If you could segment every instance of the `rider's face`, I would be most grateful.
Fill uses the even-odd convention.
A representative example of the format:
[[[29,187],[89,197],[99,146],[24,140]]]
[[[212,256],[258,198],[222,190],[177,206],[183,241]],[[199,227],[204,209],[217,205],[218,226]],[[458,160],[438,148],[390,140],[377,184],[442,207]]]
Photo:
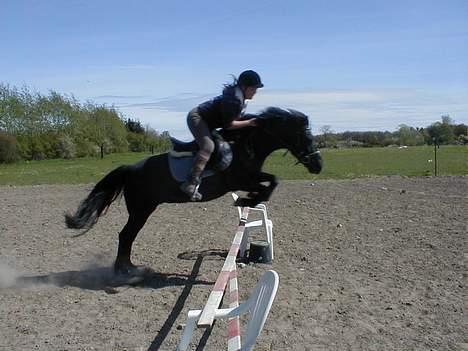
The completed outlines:
[[[257,87],[246,87],[244,90],[244,97],[249,100],[253,98],[257,91]]]

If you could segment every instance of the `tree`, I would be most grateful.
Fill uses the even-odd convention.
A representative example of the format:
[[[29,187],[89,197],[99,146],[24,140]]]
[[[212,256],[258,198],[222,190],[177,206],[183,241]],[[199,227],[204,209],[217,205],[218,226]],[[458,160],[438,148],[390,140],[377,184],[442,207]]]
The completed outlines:
[[[460,124],[456,125],[453,125],[453,133],[455,137],[466,136],[468,135],[468,126],[464,124]]]
[[[333,131],[330,125],[325,125],[321,127],[320,130],[322,132],[322,136],[321,140],[323,145],[322,147],[332,147],[336,145],[336,138],[333,133]]]
[[[454,140],[454,130],[451,119],[448,115],[441,117],[442,122],[437,122],[432,124],[426,128],[429,138],[428,142],[432,144],[432,140],[436,140],[437,143],[442,144],[448,144]]]
[[[145,130],[141,124],[140,121],[136,120],[132,120],[131,118],[128,118],[125,123],[125,125],[128,131],[134,133],[141,134],[145,134]]]
[[[101,158],[103,158],[105,153],[112,152],[121,152],[127,150],[128,143],[126,139],[126,129],[117,111],[113,108],[108,108],[102,105],[100,106],[96,106],[88,103],[89,116],[91,124],[90,133],[91,140],[99,147]]]
[[[416,129],[412,127],[408,126],[404,124],[401,124],[398,131],[399,135],[399,139],[400,145],[412,146],[421,145],[424,143],[424,139],[422,134]]]
[[[442,117],[441,115],[442,124],[451,125],[453,124],[453,122],[452,118],[448,115],[443,115]]]

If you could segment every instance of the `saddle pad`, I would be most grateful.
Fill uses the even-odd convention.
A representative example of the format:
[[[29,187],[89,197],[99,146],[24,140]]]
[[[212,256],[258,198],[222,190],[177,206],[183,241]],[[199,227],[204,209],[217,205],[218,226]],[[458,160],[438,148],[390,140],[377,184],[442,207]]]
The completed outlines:
[[[194,156],[180,157],[174,157],[169,153],[168,157],[169,163],[169,167],[172,177],[178,182],[184,182],[188,177],[194,160]],[[210,170],[205,170],[202,174],[202,178],[210,176],[214,174],[214,171]]]

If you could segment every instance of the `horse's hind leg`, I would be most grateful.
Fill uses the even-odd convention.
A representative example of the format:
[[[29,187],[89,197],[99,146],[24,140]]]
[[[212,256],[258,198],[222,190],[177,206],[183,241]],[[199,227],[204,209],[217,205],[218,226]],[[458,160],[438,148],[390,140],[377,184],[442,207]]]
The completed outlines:
[[[150,211],[146,211],[142,213],[130,213],[128,220],[126,224],[122,230],[119,235],[119,241],[117,257],[114,265],[114,269],[116,273],[122,274],[126,274],[130,273],[136,269],[136,267],[131,261],[131,255],[132,245],[138,233],[145,224],[147,219],[154,209]]]

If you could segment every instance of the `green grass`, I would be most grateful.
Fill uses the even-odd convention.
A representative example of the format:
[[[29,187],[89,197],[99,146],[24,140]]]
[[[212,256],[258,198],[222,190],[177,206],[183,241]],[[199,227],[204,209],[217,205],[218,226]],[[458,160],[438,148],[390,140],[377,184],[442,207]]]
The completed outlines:
[[[406,149],[392,148],[365,148],[343,149],[326,149],[322,150],[324,165],[323,171],[317,176],[309,175],[306,169],[299,165],[295,166],[296,160],[288,154],[284,159],[279,151],[268,159],[264,169],[268,172],[273,173],[282,179],[339,179],[390,175],[413,176],[425,176],[434,174],[434,148],[429,146],[411,147]],[[468,175],[468,146],[442,146],[437,150],[438,168],[438,175]]]
[[[289,154],[283,157],[284,151],[277,151],[269,157],[264,167],[265,171],[276,175],[281,179],[338,179],[388,175],[419,176],[433,175],[434,167],[434,162],[427,162],[434,159],[433,147],[423,146],[404,149],[392,148],[367,148],[322,150],[324,165],[323,172],[319,175],[310,175],[302,165],[295,165],[295,159]],[[104,159],[94,158],[86,158],[71,160],[24,161],[9,165],[0,164],[0,185],[62,184],[75,184],[96,182],[111,170],[122,164],[132,164],[151,155],[146,153],[127,153],[121,154],[106,155]],[[468,175],[468,146],[441,146],[437,152],[439,171],[439,175]]]
[[[118,154],[107,155],[102,159],[93,157],[70,160],[64,160],[60,159],[37,161],[23,161],[8,165],[0,164],[0,185],[22,185],[45,184],[78,184],[96,182],[111,170],[120,165],[134,163],[151,155],[147,153],[124,153]]]

